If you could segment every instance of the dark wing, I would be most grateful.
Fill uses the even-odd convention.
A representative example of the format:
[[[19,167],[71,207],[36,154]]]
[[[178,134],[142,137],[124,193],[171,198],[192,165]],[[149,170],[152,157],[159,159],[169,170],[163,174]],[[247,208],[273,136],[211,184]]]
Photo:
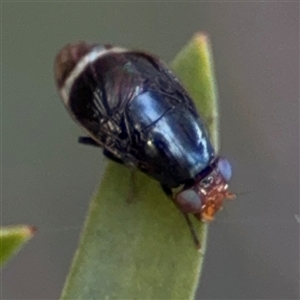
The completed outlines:
[[[72,116],[88,133],[99,145],[107,150],[126,163],[130,163],[130,157],[128,157],[126,150],[130,134],[123,115],[126,105],[134,96],[138,92],[136,88],[138,77],[134,74],[129,74],[124,68],[126,61],[122,55],[108,55],[100,59],[89,65],[76,79],[70,92],[69,109]]]
[[[142,52],[129,52],[124,54],[135,66],[136,70],[141,76],[146,90],[153,90],[166,95],[175,99],[179,102],[186,106],[191,112],[198,115],[196,108],[192,100],[177,77],[173,73],[168,67],[165,63],[155,56]]]

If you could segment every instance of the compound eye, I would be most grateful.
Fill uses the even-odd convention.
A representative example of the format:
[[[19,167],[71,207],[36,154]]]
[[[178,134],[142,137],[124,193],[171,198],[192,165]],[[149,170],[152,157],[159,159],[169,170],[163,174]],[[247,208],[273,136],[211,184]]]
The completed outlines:
[[[187,213],[196,213],[201,211],[201,209],[202,205],[201,200],[197,193],[193,190],[192,189],[188,189],[183,191],[176,195],[174,201],[182,212]]]
[[[218,169],[223,177],[227,182],[231,179],[232,173],[232,169],[230,164],[227,159],[223,157],[219,157],[217,164]]]

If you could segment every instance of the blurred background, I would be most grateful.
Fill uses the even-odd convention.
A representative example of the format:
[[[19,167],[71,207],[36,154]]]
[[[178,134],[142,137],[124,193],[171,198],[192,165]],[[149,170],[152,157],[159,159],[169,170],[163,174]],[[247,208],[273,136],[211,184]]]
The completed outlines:
[[[299,213],[299,2],[241,2],[139,2],[9,2],[2,3],[2,174],[2,196],[1,221],[3,225],[26,223],[39,227],[38,235],[6,266],[1,275],[1,299],[57,299],[63,286],[78,240],[90,199],[103,174],[106,162],[99,150],[78,145],[76,141],[82,130],[70,119],[60,100],[53,81],[53,60],[58,50],[67,42],[83,40],[149,50],[169,62],[197,31],[206,31],[212,39],[221,110],[221,151],[233,164],[232,190],[238,194],[237,201],[229,204],[210,227],[208,250],[201,283],[196,299],[299,299],[299,224],[296,217]]]

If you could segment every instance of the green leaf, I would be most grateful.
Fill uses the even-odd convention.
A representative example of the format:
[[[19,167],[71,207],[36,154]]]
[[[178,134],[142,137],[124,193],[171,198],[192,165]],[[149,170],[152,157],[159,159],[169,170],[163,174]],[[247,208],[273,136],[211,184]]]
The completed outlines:
[[[62,294],[61,299],[193,299],[198,284],[206,242],[207,226],[196,220],[193,223],[201,241],[201,252],[197,251],[190,232],[183,215],[163,193],[158,183],[139,172],[133,172],[127,168],[113,163],[109,163],[105,175],[97,192],[92,201],[76,254]],[[178,55],[173,64],[174,69],[190,93],[208,124],[214,143],[217,144],[217,116],[216,95],[209,44],[205,35],[199,33],[191,41]]]
[[[186,88],[190,95],[193,99],[200,114],[205,123],[208,128],[212,142],[217,153],[219,149],[219,115],[217,99],[217,89],[214,71],[213,60],[210,42],[207,35],[203,33],[197,33],[190,43],[177,55],[172,64],[173,68],[176,72],[177,75]]]
[[[2,227],[0,229],[0,262],[1,268],[5,262],[20,250],[23,245],[30,239],[31,239],[34,234],[36,230],[35,227],[30,226],[26,225],[20,225],[16,226],[12,226]]]

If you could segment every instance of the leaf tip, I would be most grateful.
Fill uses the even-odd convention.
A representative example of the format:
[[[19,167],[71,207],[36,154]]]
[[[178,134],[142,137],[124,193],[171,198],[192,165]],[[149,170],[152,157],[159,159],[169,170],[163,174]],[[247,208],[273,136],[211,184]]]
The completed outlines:
[[[36,233],[38,230],[39,229],[35,226],[28,226],[28,228],[31,234],[32,235],[36,234]]]
[[[202,31],[198,31],[200,32],[195,33],[192,39],[197,41],[200,44],[205,44],[210,43],[210,38],[208,33]]]
[[[37,233],[38,229],[36,226],[27,225],[26,228],[27,226],[28,238],[31,238]]]
[[[1,246],[0,253],[0,262],[1,268],[5,264],[7,260],[8,260],[21,249],[23,245],[27,242],[33,237],[37,230],[36,226],[26,225],[13,225],[15,226],[0,227],[0,242]]]
[[[37,228],[36,226],[28,225],[21,225],[19,229],[17,228],[15,228],[15,233],[20,235],[22,238],[27,240],[32,238],[36,233],[38,229]],[[14,229],[13,227],[12,229]]]

